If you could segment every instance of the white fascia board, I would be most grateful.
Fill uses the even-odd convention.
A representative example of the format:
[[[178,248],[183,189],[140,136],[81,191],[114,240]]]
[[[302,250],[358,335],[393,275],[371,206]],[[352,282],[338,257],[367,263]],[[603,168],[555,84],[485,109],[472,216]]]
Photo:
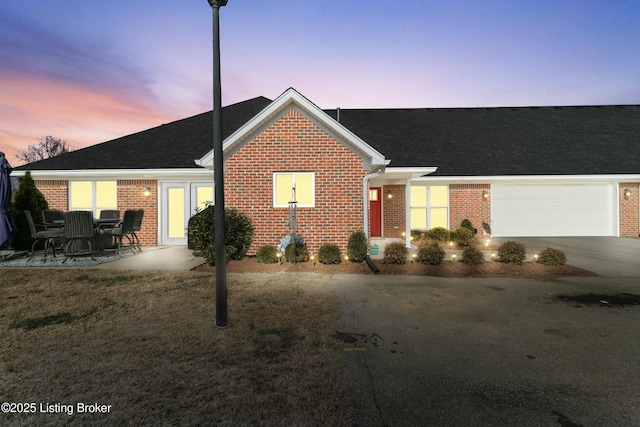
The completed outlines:
[[[210,170],[201,168],[180,168],[178,169],[147,169],[85,170],[35,170],[29,171],[34,179],[68,180],[79,179],[140,179],[177,180],[194,179],[213,180],[212,172]],[[24,176],[26,170],[13,170],[10,176],[20,177]]]
[[[246,142],[266,127],[274,118],[287,111],[292,107],[313,120],[334,135],[337,139],[342,140],[351,145],[353,151],[357,151],[362,157],[367,159],[372,168],[386,164],[384,156],[341,124],[335,120],[293,88],[289,88],[275,100],[253,118],[242,126],[226,139],[223,144],[223,151],[227,157],[236,151]],[[195,160],[196,165],[212,169],[213,161],[213,149],[200,159]]]
[[[434,173],[437,169],[437,167],[386,167],[383,174],[371,180],[373,183],[394,184],[405,184],[407,180],[416,180],[425,175]]]
[[[447,183],[451,184],[462,183],[472,184],[476,183],[487,184],[487,183],[540,184],[545,183],[554,184],[606,183],[629,182],[640,182],[640,174],[604,174],[600,175],[527,175],[505,176],[434,176],[417,178],[413,180],[418,182],[423,181]]]

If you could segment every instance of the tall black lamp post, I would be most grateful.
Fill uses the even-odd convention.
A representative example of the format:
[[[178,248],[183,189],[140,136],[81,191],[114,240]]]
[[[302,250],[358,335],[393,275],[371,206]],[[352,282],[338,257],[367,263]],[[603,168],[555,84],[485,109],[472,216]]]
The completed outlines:
[[[214,211],[215,233],[215,257],[216,261],[215,270],[216,306],[216,326],[222,328],[228,327],[227,304],[228,294],[226,268],[224,186],[223,177],[224,169],[222,128],[221,84],[220,61],[220,42],[219,19],[219,9],[227,4],[227,0],[208,0],[213,13],[213,133],[214,171],[215,200]]]

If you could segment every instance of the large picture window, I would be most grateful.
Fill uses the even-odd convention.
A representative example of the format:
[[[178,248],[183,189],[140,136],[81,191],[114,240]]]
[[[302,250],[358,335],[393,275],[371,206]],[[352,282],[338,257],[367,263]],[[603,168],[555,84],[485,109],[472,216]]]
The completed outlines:
[[[274,207],[288,207],[293,195],[293,190],[295,187],[295,195],[298,207],[314,207],[315,203],[315,174],[312,172],[296,172],[292,173],[274,173],[273,192]]]
[[[95,217],[99,217],[100,211],[110,209],[117,209],[117,181],[71,181],[69,184],[69,210],[81,210],[92,211]]]
[[[448,219],[448,201],[448,186],[419,186],[415,185],[410,187],[410,225],[412,230],[425,230],[437,227],[449,228]]]

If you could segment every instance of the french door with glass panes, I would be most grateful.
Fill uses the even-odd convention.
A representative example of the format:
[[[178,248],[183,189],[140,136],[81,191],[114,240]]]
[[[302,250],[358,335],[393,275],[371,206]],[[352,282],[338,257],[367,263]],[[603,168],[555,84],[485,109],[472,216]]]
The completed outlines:
[[[207,204],[213,202],[213,183],[177,182],[166,182],[162,183],[161,198],[160,242],[164,245],[186,245],[188,241],[187,236],[188,220],[195,214],[197,209],[203,209]]]

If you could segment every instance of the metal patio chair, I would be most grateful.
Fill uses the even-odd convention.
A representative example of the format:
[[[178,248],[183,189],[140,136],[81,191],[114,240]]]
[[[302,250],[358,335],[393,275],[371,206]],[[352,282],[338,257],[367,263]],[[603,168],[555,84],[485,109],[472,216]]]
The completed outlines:
[[[142,251],[140,241],[136,233],[136,231],[140,231],[141,230],[141,226],[144,214],[144,209],[140,209],[136,211],[136,213],[132,234],[132,236],[134,240],[134,244],[141,253]]]
[[[36,226],[30,211],[24,209],[24,213],[27,219],[30,228],[31,236],[35,240],[32,245],[29,255],[29,259],[33,258],[34,249],[37,243],[44,240],[44,255],[43,262],[46,261],[49,248],[51,247],[53,256],[55,257],[55,240],[64,238],[65,233],[64,229],[55,229],[38,231],[36,227],[45,227],[38,224]]]
[[[60,210],[47,209],[42,211],[42,216],[45,229],[62,229],[64,226],[64,212]]]
[[[104,228],[100,230],[100,234],[108,235],[113,237],[116,241],[117,245],[116,249],[121,255],[122,251],[124,238],[126,237],[129,243],[128,247],[134,254],[135,241],[133,234],[134,224],[137,212],[136,210],[125,210],[122,220],[118,227]]]
[[[84,256],[89,255],[94,260],[94,247],[93,240],[95,236],[95,232],[93,218],[93,213],[90,211],[72,211],[65,213],[65,237],[66,241],[65,248],[65,259],[63,263],[70,257]]]

